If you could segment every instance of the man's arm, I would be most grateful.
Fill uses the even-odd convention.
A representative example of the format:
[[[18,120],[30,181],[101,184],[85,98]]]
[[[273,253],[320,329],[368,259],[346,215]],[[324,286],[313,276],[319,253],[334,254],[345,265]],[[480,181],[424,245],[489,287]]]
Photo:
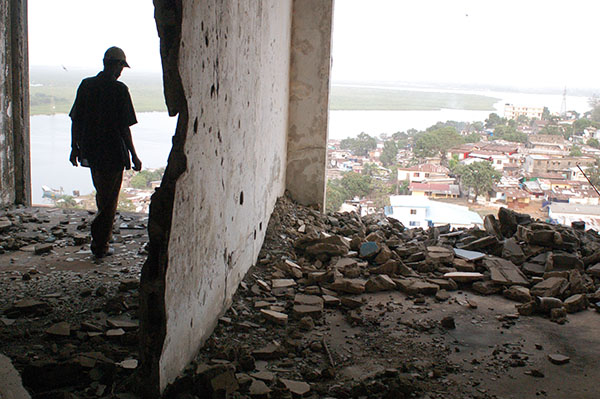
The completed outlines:
[[[142,161],[138,158],[133,142],[130,129],[131,128],[127,127],[123,129],[122,136],[125,144],[129,152],[130,152],[133,165],[133,171],[140,171],[142,168]]]
[[[73,120],[71,131],[71,151],[69,159],[73,166],[78,166],[78,159],[80,156],[80,148],[79,146],[81,134],[80,129],[81,131],[80,123]]]

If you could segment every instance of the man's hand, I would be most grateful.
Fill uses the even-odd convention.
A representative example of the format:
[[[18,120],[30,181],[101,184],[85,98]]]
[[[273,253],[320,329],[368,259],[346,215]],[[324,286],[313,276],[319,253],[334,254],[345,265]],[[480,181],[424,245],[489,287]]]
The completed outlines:
[[[135,155],[132,155],[133,169],[135,171],[141,171],[142,167],[142,163],[140,159]]]
[[[77,167],[78,165],[79,150],[73,148],[70,154],[69,160],[72,164],[73,166]]]

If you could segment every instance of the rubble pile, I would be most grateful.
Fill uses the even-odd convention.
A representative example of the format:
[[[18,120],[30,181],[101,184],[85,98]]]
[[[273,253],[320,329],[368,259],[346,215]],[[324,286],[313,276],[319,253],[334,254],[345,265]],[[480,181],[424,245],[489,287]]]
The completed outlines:
[[[0,216],[0,322],[0,351],[10,357],[21,374],[25,386],[34,398],[109,397],[131,391],[132,376],[137,366],[138,351],[137,332],[139,323],[137,319],[139,273],[145,257],[146,231],[146,216],[136,214],[120,214],[114,228],[112,245],[115,249],[115,255],[96,261],[89,249],[89,226],[94,214],[84,210],[65,210],[53,208],[18,208],[5,210]]]
[[[600,307],[600,236],[578,224],[568,227],[547,224],[504,208],[485,218],[484,229],[452,229],[448,226],[409,230],[396,220],[377,215],[362,217],[352,213],[324,215],[314,209],[298,206],[285,197],[279,199],[267,227],[265,240],[255,266],[250,269],[210,338],[181,378],[167,389],[166,398],[445,398],[500,398],[489,391],[489,382],[528,378],[552,386],[551,367],[581,367],[583,354],[572,361],[573,352],[518,331],[525,325],[530,329],[545,323],[549,329],[568,329],[571,321]],[[145,218],[139,215],[121,215],[114,234],[115,255],[95,262],[86,243],[91,216],[88,212],[50,209],[17,209],[0,215],[1,270],[0,277],[0,350],[11,358],[34,398],[135,398],[135,371],[137,367],[137,319],[139,270],[145,258]],[[540,388],[530,393],[544,397],[548,388]]]
[[[311,209],[300,207],[282,197],[272,216],[263,248],[256,266],[251,269],[235,297],[233,306],[224,316],[184,381],[193,386],[196,397],[217,397],[224,393],[243,398],[279,397],[379,397],[394,398],[415,397],[432,390],[452,391],[449,375],[463,369],[448,360],[449,347],[440,343],[439,350],[423,348],[429,358],[435,352],[440,356],[426,368],[420,367],[409,356],[397,357],[399,365],[356,379],[342,378],[337,372],[357,359],[339,354],[330,336],[333,321],[370,330],[368,337],[388,341],[386,335],[402,326],[410,328],[401,332],[406,337],[414,337],[425,332],[449,331],[455,328],[455,320],[451,315],[438,320],[396,321],[396,327],[381,325],[381,319],[373,316],[373,310],[380,309],[380,316],[402,304],[391,301],[375,305],[367,301],[364,294],[402,292],[417,305],[426,305],[431,300],[442,304],[451,298],[451,292],[469,291],[481,295],[501,295],[515,302],[515,312],[497,317],[503,328],[510,328],[520,316],[536,314],[562,324],[567,321],[567,314],[584,310],[600,301],[600,236],[593,231],[547,224],[504,208],[500,209],[498,217],[486,216],[484,229],[453,230],[446,226],[424,229],[407,229],[398,221],[378,215],[362,217],[352,213],[323,215]],[[530,365],[522,343],[496,345],[487,368],[492,372]],[[544,377],[541,371],[532,368],[524,374],[535,377]],[[477,309],[476,301],[468,300],[464,305]],[[358,346],[360,333],[352,341]],[[176,383],[172,392],[179,392]]]

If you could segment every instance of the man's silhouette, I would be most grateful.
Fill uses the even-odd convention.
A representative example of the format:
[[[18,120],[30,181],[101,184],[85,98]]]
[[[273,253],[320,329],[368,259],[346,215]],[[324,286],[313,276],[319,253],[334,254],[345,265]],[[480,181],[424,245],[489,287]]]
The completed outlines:
[[[72,148],[69,161],[76,167],[79,163],[83,166],[90,167],[92,179],[96,192],[97,213],[91,225],[92,244],[90,249],[97,258],[112,254],[113,250],[109,247],[123,174],[123,169],[130,169],[133,162],[133,170],[140,171],[142,164],[135,151],[129,127],[137,122],[133,106],[127,86],[121,82],[117,81],[124,67],[129,67],[123,50],[117,47],[111,47],[104,53],[104,70],[94,77],[83,79],[77,91],[77,95],[69,116],[72,120]]]

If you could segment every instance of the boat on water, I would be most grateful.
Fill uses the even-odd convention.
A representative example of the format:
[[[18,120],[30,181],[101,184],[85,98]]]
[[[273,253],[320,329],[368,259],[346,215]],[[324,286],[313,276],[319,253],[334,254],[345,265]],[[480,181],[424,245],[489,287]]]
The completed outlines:
[[[54,189],[44,185],[43,184],[42,189],[43,193],[42,198],[47,198],[55,200],[60,198],[64,195],[64,191],[62,187],[59,188],[61,189]]]

